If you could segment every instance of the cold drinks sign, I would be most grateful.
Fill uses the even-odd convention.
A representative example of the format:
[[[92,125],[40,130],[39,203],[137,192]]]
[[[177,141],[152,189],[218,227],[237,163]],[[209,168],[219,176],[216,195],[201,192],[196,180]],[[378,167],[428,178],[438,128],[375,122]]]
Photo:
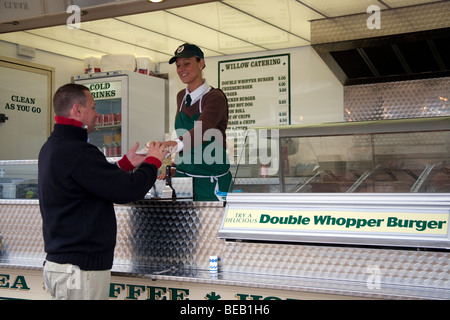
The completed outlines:
[[[107,99],[120,98],[121,96],[121,82],[119,81],[111,81],[109,82],[97,83],[86,85],[89,89],[94,99]]]

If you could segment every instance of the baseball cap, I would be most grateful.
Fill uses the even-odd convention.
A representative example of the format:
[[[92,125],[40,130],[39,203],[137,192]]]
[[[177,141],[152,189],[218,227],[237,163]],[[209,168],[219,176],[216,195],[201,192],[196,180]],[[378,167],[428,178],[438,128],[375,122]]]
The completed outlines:
[[[169,64],[171,64],[175,62],[177,58],[181,57],[182,58],[198,57],[199,58],[204,59],[204,55],[201,49],[197,46],[193,44],[186,43],[184,44],[179,46],[174,53],[174,56],[169,60]]]

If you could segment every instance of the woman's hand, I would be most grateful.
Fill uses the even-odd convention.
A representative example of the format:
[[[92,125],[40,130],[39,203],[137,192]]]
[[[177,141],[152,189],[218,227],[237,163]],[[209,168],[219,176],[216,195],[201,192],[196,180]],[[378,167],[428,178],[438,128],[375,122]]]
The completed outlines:
[[[164,172],[160,174],[157,178],[159,180],[164,180],[166,177],[167,172]],[[171,169],[170,176],[173,177],[175,176],[176,170],[174,167],[171,167]]]
[[[152,141],[148,143],[147,142],[146,146],[148,150],[146,157],[154,157],[158,159],[162,162],[165,158],[165,157],[168,153],[169,152],[164,144],[160,142]]]
[[[177,142],[175,141],[166,141],[162,143],[166,146],[164,147],[166,147],[172,152],[170,153],[174,153],[177,152],[178,146]]]

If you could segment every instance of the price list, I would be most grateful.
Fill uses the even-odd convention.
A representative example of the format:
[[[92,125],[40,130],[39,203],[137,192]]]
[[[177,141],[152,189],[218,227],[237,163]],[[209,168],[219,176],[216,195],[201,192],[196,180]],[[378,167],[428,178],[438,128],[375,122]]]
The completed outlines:
[[[279,75],[278,78],[278,116],[277,114],[278,125],[286,125],[290,123],[289,106],[289,89],[287,75]]]
[[[219,61],[219,87],[224,92],[228,99],[229,107],[229,117],[227,133],[227,144],[236,157],[236,146],[242,146],[248,129],[252,127],[263,126],[277,126],[290,124],[290,82],[289,78],[290,62],[290,58],[289,54],[278,55],[250,58],[237,60]]]
[[[289,72],[290,58],[289,54],[278,55],[225,61],[219,62],[219,86],[228,98],[229,106],[229,118],[228,129],[231,131],[245,131],[250,127],[259,126],[282,125],[286,125],[290,124],[290,89]]]

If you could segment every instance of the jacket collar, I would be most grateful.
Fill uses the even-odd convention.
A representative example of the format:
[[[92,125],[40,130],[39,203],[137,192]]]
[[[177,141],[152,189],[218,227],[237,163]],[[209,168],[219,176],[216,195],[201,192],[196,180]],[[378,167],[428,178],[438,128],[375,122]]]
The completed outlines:
[[[57,124],[68,125],[70,125],[82,128],[83,127],[83,123],[74,119],[67,118],[60,116],[55,116],[55,120]]]

